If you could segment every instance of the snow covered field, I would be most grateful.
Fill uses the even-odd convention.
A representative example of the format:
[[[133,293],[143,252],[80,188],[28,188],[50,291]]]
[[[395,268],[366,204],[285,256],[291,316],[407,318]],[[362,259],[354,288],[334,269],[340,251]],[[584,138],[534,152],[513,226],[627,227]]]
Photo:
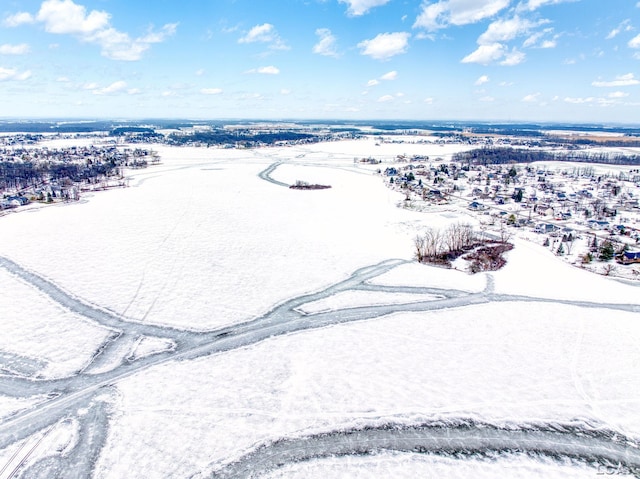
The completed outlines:
[[[518,239],[503,271],[475,275],[412,263],[413,238],[423,227],[475,221],[457,208],[424,213],[397,208],[403,196],[386,188],[373,165],[354,164],[354,158],[420,154],[445,157],[455,152],[456,145],[381,144],[371,139],[251,150],[156,147],[162,164],[130,173],[130,187],[86,196],[78,203],[10,214],[0,218],[0,307],[5,333],[0,341],[0,479],[14,469],[22,477],[49,477],[60,471],[64,477],[120,478],[211,477],[234,463],[251,465],[251,452],[284,439],[298,439],[361,428],[469,422],[501,430],[573,428],[598,435],[600,441],[627,439],[625,467],[640,467],[640,396],[640,340],[638,288],[568,266],[544,248]],[[570,456],[514,446],[511,454],[488,442],[486,455],[422,454],[384,450],[357,456],[316,457],[275,470],[254,470],[266,477],[436,477],[492,477],[507,469],[510,477],[591,477],[602,467],[608,454],[595,445],[592,454],[576,443],[576,453]],[[299,181],[331,185],[331,189],[300,192],[281,186]],[[53,424],[66,439],[38,440]]]

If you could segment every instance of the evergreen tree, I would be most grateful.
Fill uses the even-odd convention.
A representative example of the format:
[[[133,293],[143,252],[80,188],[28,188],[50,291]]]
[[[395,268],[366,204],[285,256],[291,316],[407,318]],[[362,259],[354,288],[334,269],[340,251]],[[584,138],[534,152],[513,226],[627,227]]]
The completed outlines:
[[[607,241],[605,241],[601,247],[599,253],[599,257],[600,261],[607,261],[611,260],[614,256],[614,248],[611,242]]]
[[[562,256],[564,253],[564,249],[563,244],[561,241],[560,244],[556,252],[556,253],[558,256]]]

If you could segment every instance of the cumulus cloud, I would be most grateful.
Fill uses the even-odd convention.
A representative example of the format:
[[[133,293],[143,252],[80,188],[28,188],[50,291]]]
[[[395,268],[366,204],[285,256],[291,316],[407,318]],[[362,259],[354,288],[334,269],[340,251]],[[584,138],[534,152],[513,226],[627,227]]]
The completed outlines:
[[[622,32],[630,31],[634,29],[633,28],[631,24],[629,19],[627,19],[622,22],[615,28],[609,32],[609,33],[606,37],[606,39],[612,39],[614,38]]]
[[[522,98],[522,102],[527,102],[531,103],[533,102],[537,102],[540,96],[540,93],[532,93],[534,94],[529,94]]]
[[[499,43],[494,43],[492,44],[480,45],[476,50],[462,59],[462,63],[471,63],[488,64],[500,59],[505,55],[505,48],[503,44]]]
[[[434,99],[432,97],[428,97],[424,99],[424,103],[429,104],[433,104]]]
[[[414,28],[422,28],[431,31],[447,27],[451,25],[462,25],[474,23],[493,16],[509,6],[511,0],[441,0],[434,3],[424,1],[421,8],[421,12],[414,23]]]
[[[91,92],[95,95],[106,95],[115,94],[123,91],[126,89],[127,85],[125,81],[117,81],[104,88],[96,88]]]
[[[377,101],[380,102],[388,102],[394,100],[395,97],[392,95],[386,95],[379,97]]]
[[[25,24],[30,24],[35,22],[35,18],[31,14],[27,12],[20,12],[13,15],[7,16],[4,21],[3,24],[8,27],[16,27]]]
[[[398,32],[394,33],[385,33],[377,35],[375,38],[358,43],[362,55],[366,55],[378,60],[387,60],[392,57],[399,54],[405,53],[408,47],[408,40],[411,34],[404,32]]]
[[[380,82],[376,79],[372,79],[367,82],[367,87],[370,87],[378,85]]]
[[[577,1],[575,0],[529,0],[519,6],[519,9],[522,9],[532,11],[536,10],[541,7],[547,5],[557,4],[566,2]]]
[[[318,42],[313,46],[313,52],[320,55],[337,57],[338,55],[336,47],[336,38],[329,29],[325,28],[316,29],[315,33],[319,38]]]
[[[497,42],[503,42],[511,40],[530,31],[531,29],[539,24],[530,21],[526,19],[523,19],[518,16],[514,16],[513,18],[494,21],[490,24],[488,28],[478,39],[478,44],[489,44]]]
[[[397,78],[397,71],[391,71],[385,74],[380,77],[381,80],[389,81],[394,80]]]
[[[148,50],[152,44],[163,42],[167,38],[175,34],[177,24],[166,24],[158,31],[150,30],[143,36],[136,38],[132,38],[126,33],[118,31],[110,25],[111,15],[105,11],[97,10],[88,11],[83,5],[77,4],[70,0],[44,0],[35,16],[25,12],[21,12],[10,16],[5,19],[5,25],[16,26],[27,23],[42,23],[46,32],[53,34],[63,34],[74,35],[84,42],[98,44],[101,48],[101,54],[109,59],[131,61],[139,60],[144,52]]]
[[[348,5],[347,13],[352,16],[359,16],[363,15],[373,8],[387,4],[390,0],[339,0],[341,4],[342,2]]]
[[[613,87],[630,86],[640,84],[640,80],[636,79],[633,73],[627,73],[629,74],[620,75],[615,78],[615,80],[610,81],[606,81],[598,80],[592,82],[592,86],[599,87]]]
[[[220,88],[204,88],[200,90],[200,93],[206,95],[218,95],[223,93],[223,90]]]
[[[488,76],[486,75],[482,75],[476,80],[474,84],[478,86],[482,85],[489,82],[490,80]]]
[[[104,11],[93,10],[87,14],[86,7],[76,4],[71,0],[47,0],[42,3],[39,11],[36,17],[37,21],[44,23],[45,29],[48,33],[67,34],[88,34],[108,28],[111,15]]]
[[[506,43],[520,36],[527,34],[534,28],[549,21],[541,20],[534,22],[520,17],[517,15],[511,18],[496,20],[490,24],[486,31],[477,38],[478,48],[473,52],[462,59],[462,63],[479,63],[485,65],[502,60],[500,64],[506,66],[512,66],[521,63],[525,57],[524,53],[520,52],[514,48],[510,53]],[[544,33],[536,33],[531,36],[525,41],[524,46],[529,46],[540,38]]]
[[[273,66],[266,66],[255,69],[252,69],[247,71],[246,73],[252,74],[254,73],[261,74],[276,75],[280,73],[280,71],[277,67]]]
[[[640,34],[633,38],[628,42],[628,46],[631,48],[636,48],[634,49],[640,48]]]
[[[269,44],[269,49],[280,50],[286,50],[290,48],[282,41],[273,24],[265,23],[264,24],[253,26],[246,34],[237,41],[240,43],[264,43]]]
[[[594,102],[595,99],[592,97],[581,98],[579,97],[568,97],[564,98],[565,103],[577,104],[581,104],[590,103]]]
[[[629,96],[629,93],[620,91],[616,91],[608,94],[608,97],[611,98],[617,99],[622,98]]]
[[[0,81],[25,81],[31,77],[31,71],[28,70],[21,72],[15,69],[11,69],[0,67]]]
[[[514,48],[509,52],[505,54],[504,60],[500,62],[500,65],[507,66],[514,66],[519,64],[523,62],[526,56],[524,53]]]
[[[28,53],[30,49],[29,45],[25,43],[21,44],[15,44],[17,45],[9,44],[4,44],[0,45],[0,55],[22,55]]]

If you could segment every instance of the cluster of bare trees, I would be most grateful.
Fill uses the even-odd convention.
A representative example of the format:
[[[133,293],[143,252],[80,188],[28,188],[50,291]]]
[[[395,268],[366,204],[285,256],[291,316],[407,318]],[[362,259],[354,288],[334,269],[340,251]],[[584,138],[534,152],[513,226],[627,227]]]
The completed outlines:
[[[474,233],[471,225],[467,224],[456,223],[451,225],[444,230],[429,228],[421,235],[417,235],[414,240],[415,252],[415,256],[419,262],[447,262],[449,257],[456,257],[473,247],[478,241],[477,237]]]

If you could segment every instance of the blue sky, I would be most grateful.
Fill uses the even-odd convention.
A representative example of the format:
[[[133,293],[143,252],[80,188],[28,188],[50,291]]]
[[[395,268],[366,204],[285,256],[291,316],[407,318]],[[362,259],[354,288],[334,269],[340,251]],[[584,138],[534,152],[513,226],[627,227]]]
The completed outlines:
[[[462,120],[640,123],[640,0],[337,0],[156,0],[152,3],[126,0],[0,0],[0,117],[147,118],[377,119]]]

